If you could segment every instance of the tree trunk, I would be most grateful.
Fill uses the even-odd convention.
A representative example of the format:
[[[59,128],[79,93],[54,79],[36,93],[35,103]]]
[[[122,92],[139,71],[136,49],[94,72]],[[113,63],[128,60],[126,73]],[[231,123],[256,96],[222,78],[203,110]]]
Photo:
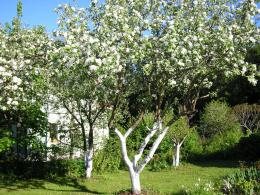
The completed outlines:
[[[135,194],[141,194],[140,175],[144,168],[147,164],[152,158],[154,154],[160,143],[166,134],[169,128],[169,127],[164,128],[160,133],[157,138],[154,142],[150,150],[150,151],[142,160],[138,166],[138,162],[141,158],[144,150],[149,141],[155,133],[157,131],[162,128],[162,124],[160,121],[157,125],[156,123],[153,128],[147,136],[141,146],[137,155],[136,154],[133,161],[131,161],[128,156],[126,144],[126,139],[131,133],[134,129],[135,128],[130,127],[124,135],[119,131],[120,130],[114,129],[120,140],[121,146],[121,151],[123,159],[128,168],[130,176],[132,187],[132,193]]]
[[[180,158],[180,149],[181,145],[182,144],[178,143],[174,145],[174,149],[173,160],[173,164],[172,162],[173,167],[178,167],[179,166]]]
[[[85,155],[85,169],[86,167],[85,174],[87,179],[90,179],[92,174],[93,166],[93,146],[91,149],[89,148]]]
[[[141,190],[140,179],[140,174],[136,172],[132,169],[131,171],[130,169],[130,176],[132,188],[132,193],[136,195],[141,194]]]
[[[91,176],[93,168],[93,157],[94,151],[93,136],[94,138],[93,133],[93,127],[94,126],[90,125],[88,141],[88,151],[86,153],[85,160],[86,174],[86,178],[89,179],[91,178]]]

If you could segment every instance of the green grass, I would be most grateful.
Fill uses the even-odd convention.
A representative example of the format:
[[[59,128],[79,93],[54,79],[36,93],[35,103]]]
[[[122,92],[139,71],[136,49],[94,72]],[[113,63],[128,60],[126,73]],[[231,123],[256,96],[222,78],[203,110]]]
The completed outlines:
[[[114,194],[120,191],[130,189],[130,181],[127,171],[120,171],[115,173],[105,173],[101,175],[95,175],[92,179],[88,181],[81,179],[60,178],[53,180],[44,180],[32,179],[28,180],[10,179],[2,179],[0,182],[0,194],[21,195],[53,195],[59,194],[66,195],[89,194]],[[236,165],[230,162],[216,161],[214,162],[209,162],[199,163],[195,165],[193,164],[185,164],[177,169],[164,170],[159,172],[153,172],[145,170],[141,175],[141,184],[143,189],[150,189],[162,194],[178,194],[182,188],[182,184],[191,189],[200,177],[201,182],[212,181],[212,182],[220,178],[237,170]]]

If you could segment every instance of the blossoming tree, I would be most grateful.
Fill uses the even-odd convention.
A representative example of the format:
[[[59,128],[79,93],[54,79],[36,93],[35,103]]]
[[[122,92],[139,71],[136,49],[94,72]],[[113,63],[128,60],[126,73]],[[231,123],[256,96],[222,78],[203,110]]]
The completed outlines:
[[[2,129],[1,135],[4,138],[0,141],[10,148],[14,143],[14,139],[7,139],[11,137],[10,128],[14,131],[18,131],[18,128],[22,128],[20,123],[23,122],[21,118],[22,112],[28,108],[28,105],[35,106],[39,109],[38,103],[43,103],[43,96],[39,95],[39,87],[41,84],[40,70],[44,68],[48,62],[48,52],[50,52],[51,42],[46,33],[43,27],[36,27],[31,29],[23,27],[22,20],[22,5],[21,1],[18,1],[17,10],[17,16],[13,20],[11,25],[9,23],[4,26],[0,26],[0,111],[1,115],[4,119],[4,124],[8,126],[6,129]],[[34,136],[42,130],[33,127],[30,136]],[[33,116],[29,119],[24,120],[33,120]],[[39,124],[39,121],[34,122]]]
[[[93,166],[94,144],[96,133],[100,128],[105,128],[99,123],[105,123],[105,111],[109,109],[109,103],[115,82],[114,78],[118,71],[119,67],[115,66],[116,56],[117,54],[113,47],[110,47],[105,34],[99,27],[98,19],[100,10],[93,1],[90,9],[74,7],[67,4],[60,5],[56,10],[59,15],[58,23],[59,27],[54,33],[54,41],[56,45],[56,49],[52,54],[52,61],[46,74],[46,82],[49,89],[49,93],[53,95],[57,102],[53,102],[65,108],[69,114],[70,118],[78,125],[81,130],[81,134],[85,158],[86,178],[91,178]]]
[[[163,122],[163,112],[164,106],[171,102],[166,97],[166,93],[180,93],[179,101],[183,103],[180,110],[180,115],[187,115],[189,111],[193,111],[198,99],[205,95],[204,91],[214,92],[211,85],[223,77],[228,77],[241,74],[247,76],[250,82],[255,83],[257,74],[255,65],[244,62],[247,47],[259,40],[259,31],[254,23],[253,17],[259,13],[253,1],[211,1],[201,0],[199,1],[129,1],[107,1],[105,5],[101,27],[107,28],[108,39],[113,38],[112,42],[120,55],[119,65],[123,67],[123,78],[121,86],[128,91],[129,77],[135,75],[134,81],[141,77],[137,85],[145,91],[146,96],[139,107],[145,106],[148,100],[154,105],[155,121],[148,134],[134,158],[130,160],[127,153],[126,140],[141,120],[142,115],[133,126],[122,133],[114,125],[114,129],[121,141],[123,158],[130,172],[133,193],[138,195],[141,191],[139,175],[152,157],[156,149],[168,130],[173,121]],[[158,134],[147,156],[142,157],[144,150],[151,138]],[[113,104],[113,112],[117,109],[123,95],[119,93]]]
[[[180,115],[187,115],[189,111],[193,111],[198,99],[205,95],[204,91],[214,92],[212,85],[220,78],[241,74],[247,76],[250,82],[256,83],[256,66],[245,62],[246,48],[259,39],[259,31],[253,23],[253,18],[257,13],[257,8],[252,0],[237,1],[225,0],[216,1],[212,0],[198,0],[176,1],[158,0],[152,1],[142,0],[136,1],[108,0],[105,4],[99,5],[97,1],[93,1],[89,10],[75,8],[67,5],[60,7],[60,19],[56,39],[60,39],[60,45],[53,55],[52,86],[64,106],[82,128],[86,158],[87,177],[89,177],[92,169],[93,145],[93,131],[91,127],[106,111],[111,114],[108,123],[109,128],[115,131],[121,141],[122,155],[130,174],[133,194],[141,194],[140,174],[152,157],[174,120],[164,120],[164,109],[174,101],[167,98],[167,95],[177,93],[182,95],[178,97],[181,104]],[[127,151],[126,140],[142,120],[143,114],[148,108],[154,110],[154,124],[148,128],[149,132],[133,159],[129,158]],[[140,115],[135,123],[123,133],[117,127],[117,116],[125,105],[126,98],[133,93],[137,95],[137,106],[139,107]],[[153,143],[147,155],[143,156],[144,151],[152,137],[158,136]],[[85,121],[90,125],[88,143],[87,147],[84,127]]]

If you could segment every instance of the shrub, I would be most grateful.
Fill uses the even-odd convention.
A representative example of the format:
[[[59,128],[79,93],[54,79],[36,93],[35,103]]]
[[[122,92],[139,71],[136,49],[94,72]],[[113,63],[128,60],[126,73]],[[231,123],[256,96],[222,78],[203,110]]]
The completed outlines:
[[[203,150],[202,142],[200,137],[195,128],[189,135],[186,139],[183,145],[182,152],[181,151],[182,157],[182,159],[187,160],[191,160],[195,159],[198,155],[202,154]]]
[[[11,136],[11,132],[4,130],[0,129],[1,133],[0,131],[0,155],[3,152],[7,151],[11,148],[14,143],[15,143],[13,138]]]
[[[61,159],[59,160],[55,160],[46,162],[38,161],[6,161],[0,164],[1,169],[2,167],[2,172],[9,175],[15,175],[19,177],[26,178],[43,178],[64,177],[79,177],[84,175],[84,161],[81,159]]]
[[[152,171],[160,171],[162,170],[170,167],[169,159],[169,155],[165,154],[155,154],[153,157],[153,158],[149,164],[149,169]],[[171,155],[172,157],[172,152]]]
[[[251,194],[249,195],[258,194],[260,191],[260,184],[259,186],[260,178],[260,170],[254,167],[252,167],[244,170],[240,170],[240,171],[228,176],[224,178],[223,182],[222,189],[225,194]]]
[[[238,123],[236,118],[232,110],[227,104],[228,103],[217,101],[211,101],[206,107],[203,114],[202,114],[200,122],[200,132],[206,139],[210,139],[216,135],[217,134],[223,133],[231,129],[238,128],[239,123]]]
[[[110,172],[119,170],[123,165],[122,159],[121,156],[121,150],[120,143],[117,137],[111,136],[106,142],[106,143],[104,146],[104,148],[98,151],[97,152],[94,157],[94,171],[97,172],[102,172],[106,171]]]
[[[232,148],[237,144],[243,135],[242,131],[238,127],[228,130],[224,131],[226,132],[216,134],[205,146],[205,153],[208,154],[216,153],[220,153],[221,157],[226,157],[229,152],[231,152]]]
[[[79,177],[84,176],[85,172],[84,162],[83,159],[58,159],[60,160],[55,160],[47,162],[46,167],[48,171],[48,174],[45,176],[48,177],[62,176],[69,177]]]

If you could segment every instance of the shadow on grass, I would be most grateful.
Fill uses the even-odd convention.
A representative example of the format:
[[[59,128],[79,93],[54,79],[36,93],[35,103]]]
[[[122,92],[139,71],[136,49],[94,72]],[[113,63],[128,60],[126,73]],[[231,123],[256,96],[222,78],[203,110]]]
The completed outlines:
[[[61,190],[49,189],[47,190],[56,191],[66,191],[73,192],[71,191],[76,192],[85,192],[93,194],[104,194],[104,193],[96,191],[91,190],[86,187],[86,186],[79,183],[78,179],[74,178],[55,178],[57,179],[53,179],[49,180],[49,182],[54,183],[54,184],[64,186],[76,188],[78,190]]]
[[[8,191],[13,191],[24,190],[29,189],[27,190],[34,189],[40,189],[48,191],[73,192],[84,192],[92,194],[104,194],[104,193],[88,189],[87,187],[81,184],[80,184],[78,180],[73,178],[59,178],[47,180],[43,180],[30,179],[28,180],[24,179],[24,180],[16,178],[17,177],[11,176],[1,175],[0,178],[0,189],[4,189]],[[46,181],[50,183],[65,187],[71,187],[76,189],[54,189],[56,188],[51,189],[45,186]]]
[[[18,179],[14,176],[11,176],[1,175],[0,185],[0,189],[6,189],[8,191],[15,191],[23,189],[46,189],[44,185],[44,182],[40,180],[22,180]]]
[[[227,168],[238,168],[239,166],[239,162],[237,161],[221,160],[204,160],[200,161],[192,161],[191,163],[198,166],[205,167],[210,167]]]

